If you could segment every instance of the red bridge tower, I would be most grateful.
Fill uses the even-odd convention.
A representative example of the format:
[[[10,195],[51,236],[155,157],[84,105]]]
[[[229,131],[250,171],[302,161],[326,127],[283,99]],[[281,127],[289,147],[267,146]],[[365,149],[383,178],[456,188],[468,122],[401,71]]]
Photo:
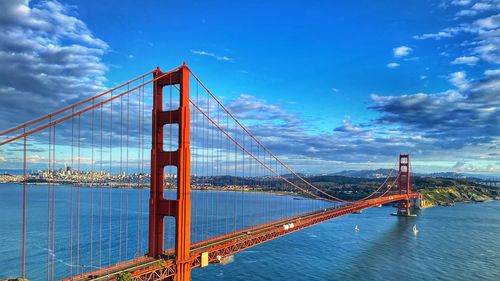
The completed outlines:
[[[175,218],[175,250],[176,280],[190,280],[191,270],[190,253],[190,125],[189,90],[189,69],[185,63],[179,69],[155,81],[153,87],[152,140],[151,163],[151,185],[149,209],[149,233],[148,256],[158,259],[164,253],[164,216],[170,216]],[[175,166],[177,170],[177,200],[168,200],[164,198],[164,166]],[[179,108],[175,110],[163,111],[163,87],[169,85],[179,85],[180,100]],[[174,151],[164,151],[164,130],[163,126],[169,124],[178,124],[178,149]],[[163,74],[159,68],[154,73],[155,78]]]
[[[400,154],[399,159],[399,178],[398,187],[399,195],[406,194],[411,194],[410,173],[410,154]],[[398,207],[397,216],[412,216],[410,212],[411,204],[409,196],[406,200],[398,202]]]

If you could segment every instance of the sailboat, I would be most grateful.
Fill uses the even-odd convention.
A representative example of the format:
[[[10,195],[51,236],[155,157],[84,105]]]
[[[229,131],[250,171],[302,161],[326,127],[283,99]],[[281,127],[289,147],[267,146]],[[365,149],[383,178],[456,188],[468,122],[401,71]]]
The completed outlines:
[[[355,227],[355,231],[358,232],[359,232],[359,229],[357,225]]]
[[[413,233],[416,235],[419,231],[416,226],[415,224],[413,227]]]

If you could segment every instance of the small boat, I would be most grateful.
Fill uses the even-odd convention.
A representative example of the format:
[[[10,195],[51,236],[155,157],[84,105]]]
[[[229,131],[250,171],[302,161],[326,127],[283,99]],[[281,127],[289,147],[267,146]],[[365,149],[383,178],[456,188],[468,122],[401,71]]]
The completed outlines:
[[[416,226],[415,224],[413,227],[413,233],[416,235],[419,231]]]
[[[355,227],[355,231],[358,232],[359,232],[360,229],[359,229],[357,225]]]

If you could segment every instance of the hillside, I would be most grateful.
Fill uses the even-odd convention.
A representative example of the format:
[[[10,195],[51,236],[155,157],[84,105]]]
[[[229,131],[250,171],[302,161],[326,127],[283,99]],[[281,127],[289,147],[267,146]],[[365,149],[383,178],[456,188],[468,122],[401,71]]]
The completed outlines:
[[[465,179],[439,178],[420,176],[414,176],[412,179],[412,188],[416,188],[419,192],[422,192],[424,201],[430,205],[446,205],[455,202],[495,200],[500,200],[500,189],[472,182]],[[332,195],[347,200],[355,200],[365,197],[374,191],[385,180],[382,178],[365,178],[335,175],[324,175],[320,176],[310,176],[305,178],[319,188]],[[277,191],[281,191],[283,187],[282,181],[267,177],[248,178],[244,178],[229,176],[223,176],[219,177],[200,177],[195,180],[204,188],[211,188],[220,189],[229,186],[245,186],[250,190],[259,191],[259,190],[272,192]]]
[[[423,194],[423,198],[427,205],[446,205],[455,202],[461,202],[472,201],[479,202],[489,200],[500,200],[500,189],[483,185],[465,180],[461,179],[441,178],[425,177],[417,176],[412,178],[412,186]],[[378,179],[356,178],[340,176],[318,176],[308,178],[313,184],[321,188],[331,194],[349,200],[362,198],[368,195],[375,188],[382,183],[382,179]]]

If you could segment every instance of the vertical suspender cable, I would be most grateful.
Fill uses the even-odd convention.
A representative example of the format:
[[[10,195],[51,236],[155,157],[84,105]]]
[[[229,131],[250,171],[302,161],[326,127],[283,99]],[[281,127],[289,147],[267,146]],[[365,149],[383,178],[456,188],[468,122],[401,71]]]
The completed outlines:
[[[51,227],[50,217],[51,219],[50,212],[50,200],[51,178],[50,174],[51,170],[50,163],[51,165],[51,146],[52,136],[51,138],[52,131],[50,127],[49,126],[48,155],[48,161],[47,176],[49,177],[49,181],[47,185],[47,280],[51,280],[50,275],[51,271],[50,270],[50,260],[51,262],[50,254],[51,244],[50,239],[51,235],[50,234]],[[51,123],[51,117],[49,117],[49,123]]]
[[[198,181],[199,177],[198,166],[198,162],[197,162],[199,150],[198,137],[198,114],[192,110],[190,111],[194,114],[194,118],[192,120],[194,127],[194,136],[191,138],[195,141],[192,142],[196,145],[195,146],[194,158],[192,162],[194,163],[194,167],[195,190],[199,190]],[[192,234],[193,232],[192,238],[193,236],[192,240],[197,241],[197,221],[199,206],[193,204],[191,210],[195,210],[194,216],[192,216],[193,222],[192,227],[193,225]],[[196,100],[198,104],[198,83],[195,84],[196,92]]]
[[[206,152],[205,141],[206,141],[205,134],[205,118],[202,117],[201,122],[201,136],[199,136],[201,139],[201,164],[200,162],[201,168],[201,190],[204,191],[202,190],[206,187],[205,183],[206,179],[205,150]],[[200,218],[201,222],[200,233],[200,240],[202,240],[204,236],[206,224],[207,224],[206,218],[205,201],[206,196],[205,192],[201,192],[200,199],[201,213]]]
[[[143,242],[145,236],[144,232],[146,228],[148,227],[144,225],[146,221],[145,219],[144,221],[144,206],[148,207],[147,206],[147,200],[145,203],[143,198],[144,194],[144,193],[141,192],[140,197],[141,201],[140,210],[141,230],[140,237],[141,235],[140,243],[141,253],[144,253]],[[143,177],[143,184],[145,181],[144,174],[145,152],[145,132],[142,132],[141,139],[142,146],[141,150],[143,162],[142,160],[141,172]],[[143,100],[142,107],[143,105],[142,111],[143,129],[144,131],[145,125],[145,108],[146,110],[145,103],[145,88],[143,85],[142,90],[142,94],[143,92],[142,99]],[[144,82],[144,77],[143,80]]]
[[[233,215],[234,213],[233,220],[233,232],[237,231],[236,230],[237,204],[236,206],[237,200],[236,201],[237,195],[236,191],[237,183],[237,176],[238,178],[237,171],[237,146],[235,141],[234,149],[234,153],[235,157],[234,162],[234,175],[235,179],[234,192],[235,195],[234,196],[233,203],[234,201],[233,208],[234,206]],[[237,131],[236,122],[234,127],[235,133],[235,138],[237,141]]]
[[[54,273],[55,269],[54,267],[55,265],[55,186],[53,183],[52,190],[52,215],[51,213],[52,219],[52,226],[51,224],[52,232],[52,239],[51,243],[52,251],[52,279],[56,278]],[[52,154],[53,152],[52,159],[52,163],[53,177],[56,170],[55,167],[56,160],[55,162],[56,136],[56,127],[54,124],[53,129],[53,144]]]
[[[126,117],[126,155],[125,172],[127,176],[126,183],[127,192],[126,197],[126,225],[125,229],[126,233],[126,245],[125,249],[126,253],[126,258],[128,258],[128,237],[127,239],[128,233],[128,190],[130,187],[130,183],[129,162],[129,121],[130,99],[130,95],[127,95]]]
[[[220,235],[219,230],[219,213],[220,203],[219,199],[221,195],[219,189],[222,185],[221,186],[220,167],[220,161],[219,156],[220,152],[220,137],[219,130],[215,130],[214,134],[215,134],[216,141],[214,145],[215,155],[215,164],[214,162],[215,168],[215,184],[214,182],[215,199],[216,203],[214,207],[215,207],[215,231],[213,234],[214,236],[219,235]],[[220,124],[219,119],[219,113],[218,106],[216,107],[217,119],[217,123]]]
[[[78,132],[77,137],[78,135],[77,144],[77,198],[77,262],[76,260],[77,273],[77,275],[80,269],[80,204],[81,206],[80,201],[81,197],[80,192],[80,186],[81,168],[80,163],[81,165],[81,144],[80,146],[81,140],[81,116],[82,115],[78,114]]]
[[[100,109],[100,171],[99,175],[100,183],[99,206],[99,267],[102,267],[102,223],[103,225],[102,216],[103,210],[102,206],[103,200],[103,182],[104,184],[103,177],[103,107],[101,104]]]
[[[94,119],[94,114],[95,110],[93,109],[91,113],[91,164],[90,195],[90,266],[89,266],[91,271],[93,267],[93,231],[94,217],[93,194],[94,184],[93,184],[95,179],[94,176],[95,175],[94,170]],[[93,99],[93,106],[95,102]]]
[[[26,141],[26,135],[23,139],[23,187],[22,220],[22,266],[21,275],[24,279],[25,275],[25,260],[26,246],[25,248],[26,242],[26,177],[27,179],[26,172],[26,158],[27,160],[26,153],[27,153],[26,148],[27,146]],[[24,127],[24,132],[25,134],[26,130]]]
[[[73,221],[74,217],[73,214],[73,194],[74,184],[73,180],[74,160],[74,118],[75,117],[71,118],[71,165],[69,173],[70,173],[71,184],[70,189],[70,277],[73,277]],[[74,113],[74,109],[72,109],[72,114]]]
[[[230,160],[230,144],[229,139],[225,138],[226,140],[226,145],[225,149],[226,153],[226,167],[225,172],[228,177],[228,182],[226,183],[230,184],[230,174],[229,170]],[[225,234],[229,233],[229,227],[228,229],[229,221],[229,200],[230,192],[226,192],[226,201],[225,205],[226,213],[225,217],[226,219],[226,227]],[[229,131],[229,128],[228,117],[226,114],[226,130]]]
[[[119,164],[120,168],[119,169],[119,178],[118,176],[119,182],[120,195],[119,214],[119,243],[118,262],[122,261],[121,260],[122,254],[122,228],[123,206],[123,170],[122,166],[123,144],[123,98],[120,98],[120,151]]]
[[[140,189],[139,183],[140,185],[139,177],[137,177],[137,190],[139,190],[139,193],[137,197],[137,243],[136,256],[140,256],[139,248],[140,250],[141,236],[140,230],[141,222],[140,218],[141,202],[141,193],[139,187]],[[137,121],[138,131],[140,135],[140,133],[142,129],[141,126],[141,92],[139,88],[138,93],[138,97],[139,99],[137,107]],[[137,172],[138,176],[141,169],[141,139],[139,134],[137,137]]]
[[[109,131],[110,136],[110,140],[109,157],[110,160],[109,165],[109,185],[108,189],[109,191],[108,204],[109,202],[108,211],[108,265],[112,265],[111,256],[111,247],[112,243],[111,234],[112,226],[111,228],[112,218],[112,186],[113,184],[112,179],[113,181],[112,167],[113,137],[113,103],[111,99],[110,104],[110,133]],[[113,91],[109,94],[113,97]]]
[[[141,255],[144,251],[143,247],[143,243],[144,237],[145,237],[144,232],[147,227],[144,226],[145,221],[144,218],[144,213],[143,208],[148,204],[144,204],[143,193],[141,190],[140,195],[140,200],[141,204],[139,209],[140,211],[140,216],[139,216],[141,223],[140,243]],[[141,132],[141,143],[142,145],[141,150],[142,158],[141,173],[143,180],[143,185],[145,182],[144,164],[145,162],[145,131]],[[145,108],[146,110],[145,103],[145,88],[143,85],[142,89],[142,120],[143,124],[142,127],[144,131],[145,129]],[[143,78],[143,83],[144,85],[144,76]]]

